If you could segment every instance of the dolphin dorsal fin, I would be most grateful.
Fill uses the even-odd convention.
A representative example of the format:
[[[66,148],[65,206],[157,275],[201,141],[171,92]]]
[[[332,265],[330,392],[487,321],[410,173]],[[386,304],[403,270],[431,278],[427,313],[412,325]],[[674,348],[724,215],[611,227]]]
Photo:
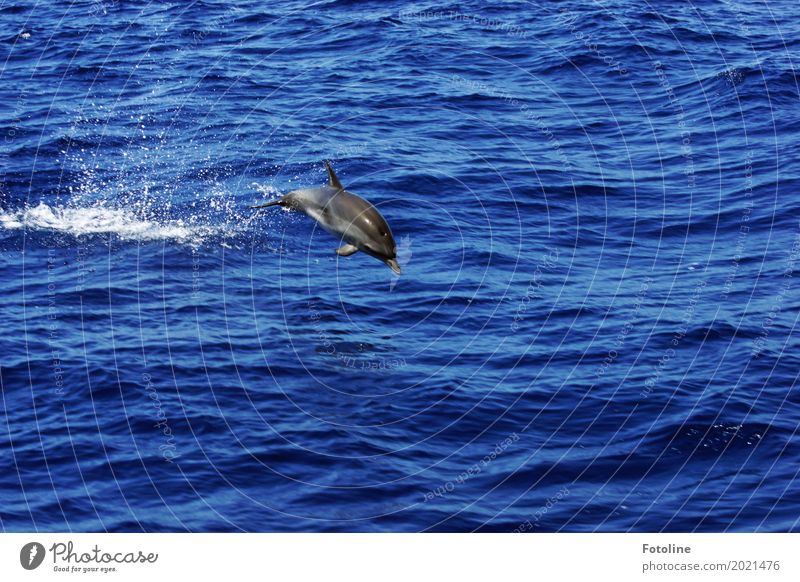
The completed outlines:
[[[343,186],[336,175],[329,161],[325,160],[325,165],[328,172],[329,180],[329,186],[330,186],[339,190],[344,190]]]

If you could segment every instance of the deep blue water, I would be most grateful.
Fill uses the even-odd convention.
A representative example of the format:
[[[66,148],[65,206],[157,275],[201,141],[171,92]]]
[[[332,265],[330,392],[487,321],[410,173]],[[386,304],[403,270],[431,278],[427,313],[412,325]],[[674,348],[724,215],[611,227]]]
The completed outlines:
[[[800,416],[798,310],[800,303],[800,109],[797,71],[800,24],[792,2],[427,2],[149,2],[0,2],[0,336],[0,525],[4,531],[780,531],[800,530]],[[404,274],[399,278],[369,256],[336,257],[338,242],[303,215],[246,208],[290,190],[324,183],[323,159],[331,159],[344,185],[377,205],[393,229]]]

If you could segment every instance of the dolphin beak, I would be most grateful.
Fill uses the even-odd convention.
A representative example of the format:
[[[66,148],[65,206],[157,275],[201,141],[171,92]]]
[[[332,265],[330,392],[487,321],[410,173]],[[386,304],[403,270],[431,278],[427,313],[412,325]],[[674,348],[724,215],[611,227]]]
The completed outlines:
[[[386,261],[386,264],[391,268],[393,272],[399,275],[401,274],[401,270],[400,266],[396,260],[397,259],[390,259]]]

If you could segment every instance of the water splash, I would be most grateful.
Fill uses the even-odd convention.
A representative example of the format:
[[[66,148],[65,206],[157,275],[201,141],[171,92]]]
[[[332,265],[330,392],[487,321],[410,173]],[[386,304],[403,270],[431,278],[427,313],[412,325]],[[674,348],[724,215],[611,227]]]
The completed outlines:
[[[211,237],[234,238],[246,232],[256,215],[222,187],[212,190],[210,197],[198,195],[182,212],[183,216],[174,216],[173,212],[179,212],[167,201],[156,199],[145,186],[143,193],[132,201],[127,200],[124,208],[112,207],[107,199],[88,201],[77,197],[66,204],[48,204],[44,202],[14,210],[0,208],[0,228],[11,230],[47,231],[63,233],[77,237],[90,235],[107,234],[115,235],[123,240],[148,241],[169,240],[185,244],[200,245]],[[271,185],[254,185],[260,196],[272,199],[279,191]]]
[[[115,234],[122,239],[146,241],[167,239],[182,242],[199,242],[205,237],[214,233],[216,228],[205,225],[191,225],[182,219],[163,221],[142,218],[127,210],[103,207],[99,205],[87,207],[73,207],[51,206],[42,202],[35,206],[27,207],[14,211],[0,210],[0,225],[7,230],[17,229],[42,230],[66,233],[75,236],[99,234]]]

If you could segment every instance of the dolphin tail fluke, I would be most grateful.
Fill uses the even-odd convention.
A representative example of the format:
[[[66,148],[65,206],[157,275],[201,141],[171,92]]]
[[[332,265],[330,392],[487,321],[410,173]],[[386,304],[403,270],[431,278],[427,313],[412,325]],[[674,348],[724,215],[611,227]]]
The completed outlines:
[[[264,208],[278,205],[282,205],[283,199],[279,199],[266,203],[266,204],[250,206],[250,208],[255,209]]]

